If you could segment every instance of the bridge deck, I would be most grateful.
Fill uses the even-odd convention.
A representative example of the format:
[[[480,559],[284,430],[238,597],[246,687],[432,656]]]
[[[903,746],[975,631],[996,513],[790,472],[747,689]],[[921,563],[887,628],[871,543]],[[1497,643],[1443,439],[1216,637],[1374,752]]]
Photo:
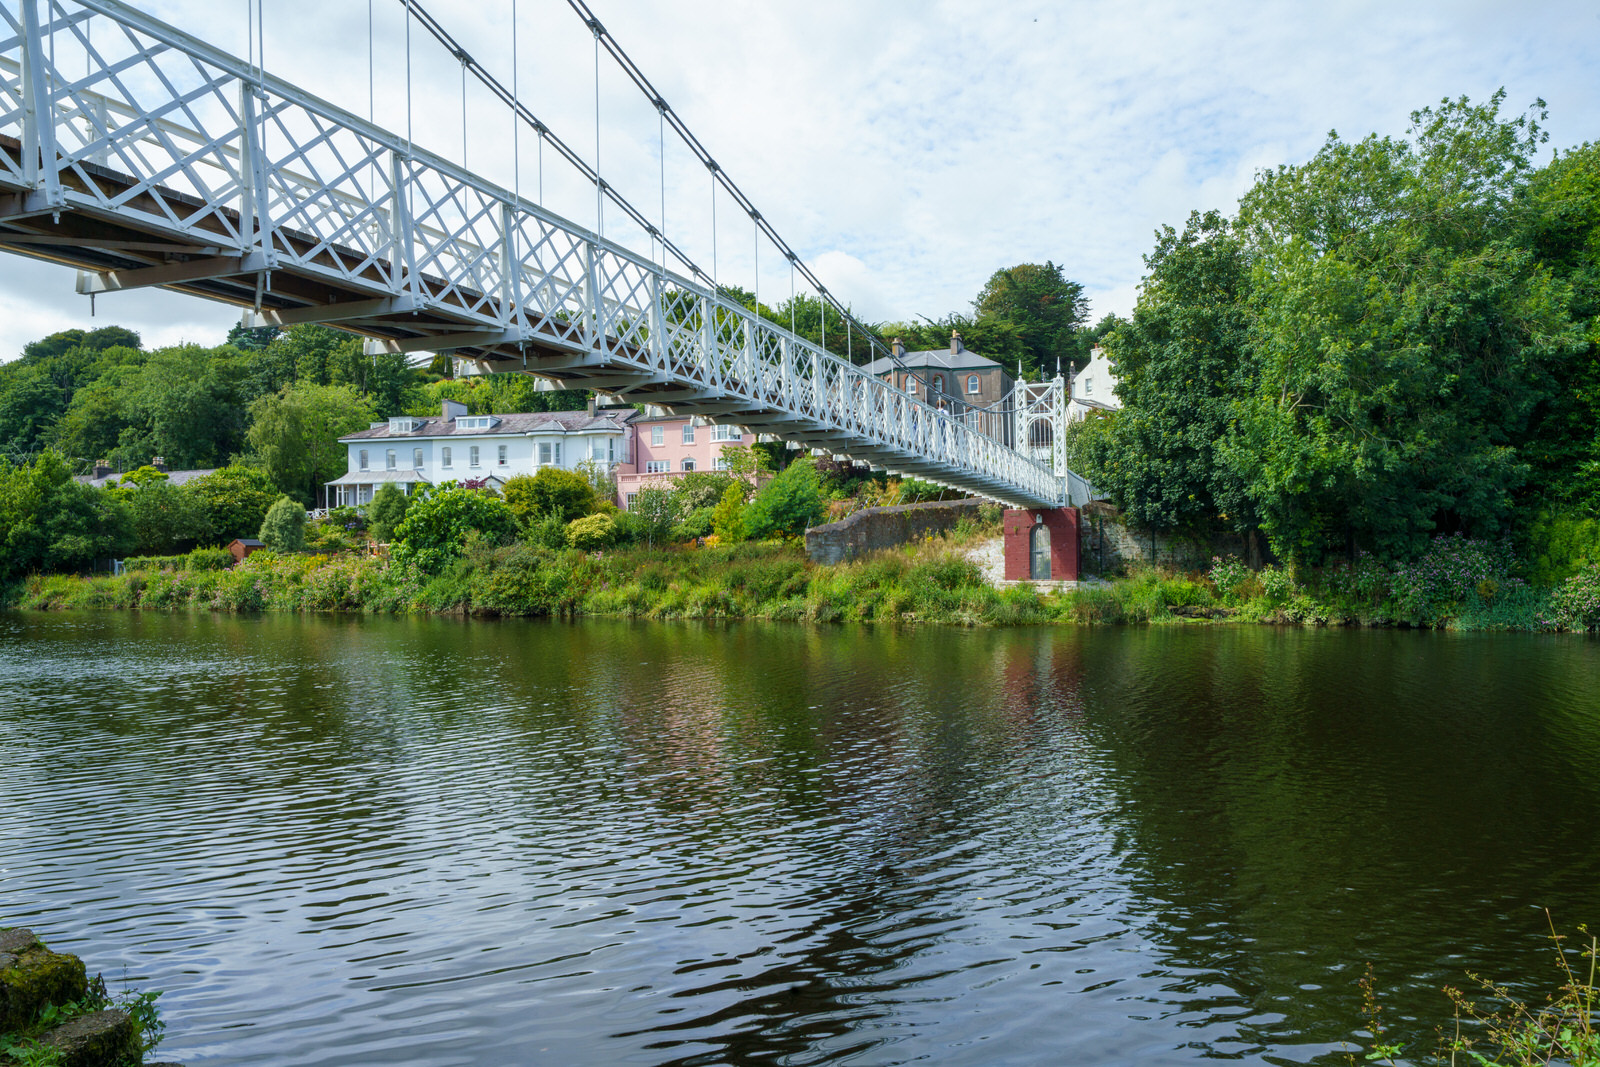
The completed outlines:
[[[487,371],[516,370],[742,426],[1024,507],[1060,504],[1065,480],[972,424],[912,398],[725,298],[412,145],[114,0],[0,0],[0,16],[15,35],[0,42],[0,249],[85,270],[79,291],[104,294],[154,285],[241,307],[258,323],[321,322],[371,338],[390,351],[453,350]],[[1028,418],[1060,420],[1063,400],[1059,386]],[[88,76],[71,81],[61,74],[74,52]],[[1023,441],[1020,421],[998,435]]]

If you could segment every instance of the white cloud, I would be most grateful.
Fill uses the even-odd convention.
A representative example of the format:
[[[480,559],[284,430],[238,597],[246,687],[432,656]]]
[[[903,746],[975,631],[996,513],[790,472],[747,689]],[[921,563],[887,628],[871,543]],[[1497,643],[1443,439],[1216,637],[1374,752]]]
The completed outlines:
[[[1552,146],[1595,139],[1600,87],[1590,64],[1600,21],[1590,4],[1351,0],[1326,6],[1273,0],[1196,6],[1169,0],[1095,0],[1067,5],[1025,0],[816,0],[733,5],[697,0],[591,0],[591,6],[734,179],[834,291],[871,318],[898,319],[965,308],[993,269],[1024,261],[1055,260],[1092,295],[1095,314],[1130,311],[1155,229],[1207,208],[1230,210],[1259,168],[1306,159],[1334,127],[1344,135],[1403,134],[1409,111],[1449,95],[1483,99],[1504,85],[1513,112],[1542,95],[1550,101]],[[669,139],[661,169],[656,113],[608,63],[601,68],[601,162],[611,181],[652,217],[660,211],[664,179],[667,229],[708,270],[711,264],[709,176]],[[304,0],[267,0],[266,65],[300,85],[362,115],[368,111],[367,6]],[[561,0],[519,0],[519,83],[532,108],[586,158],[594,152],[594,40]],[[15,260],[0,264],[0,359],[48,329],[85,324],[84,302],[71,294],[71,275]],[[412,30],[412,123],[418,143],[453,157],[462,152],[460,66],[420,31]],[[220,334],[236,313],[169,294],[122,294],[95,322],[125,322],[152,340]],[[403,8],[391,0],[377,2],[373,112],[399,132],[407,125]],[[510,0],[460,6],[434,0],[428,5],[476,57],[511,80]],[[510,121],[471,89],[466,161],[494,181],[513,184]],[[155,0],[153,13],[232,52],[245,48],[244,8],[204,0]],[[724,199],[718,203],[718,277],[749,287],[754,280],[751,224]],[[545,203],[586,226],[594,220],[593,191],[570,179],[545,152]],[[762,295],[787,296],[788,274],[771,248],[760,251]],[[535,142],[522,138],[520,189],[537,190]]]

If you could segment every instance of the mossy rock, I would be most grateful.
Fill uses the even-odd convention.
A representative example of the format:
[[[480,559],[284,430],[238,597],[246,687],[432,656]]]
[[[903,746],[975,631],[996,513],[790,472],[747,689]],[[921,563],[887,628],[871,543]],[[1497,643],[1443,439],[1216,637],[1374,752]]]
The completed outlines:
[[[28,930],[6,931],[5,948],[0,948],[0,1033],[19,1030],[29,1025],[43,1008],[50,1004],[65,1004],[82,998],[87,993],[87,977],[84,965],[78,957],[50,952]]]
[[[76,1017],[40,1037],[40,1045],[59,1049],[61,1067],[121,1067],[142,1062],[142,1049],[138,1028],[129,1013],[116,1009],[106,1009]]]

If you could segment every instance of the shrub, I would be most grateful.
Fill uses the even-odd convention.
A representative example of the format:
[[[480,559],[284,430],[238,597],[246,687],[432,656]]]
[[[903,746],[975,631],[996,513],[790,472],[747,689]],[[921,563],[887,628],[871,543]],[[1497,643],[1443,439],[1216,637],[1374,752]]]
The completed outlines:
[[[385,542],[392,541],[396,530],[404,520],[410,505],[410,498],[394,483],[385,483],[375,494],[367,509],[367,521],[371,535],[376,541]]]
[[[715,509],[711,507],[699,507],[689,512],[673,529],[671,535],[674,540],[681,541],[693,540],[713,535]]]
[[[1432,623],[1445,616],[1490,600],[1500,591],[1522,585],[1521,581],[1510,576],[1515,561],[1508,544],[1466,539],[1458,535],[1436,537],[1424,553],[1414,562],[1400,566],[1395,572],[1392,589],[1403,615],[1424,623]]]
[[[297,552],[304,549],[306,541],[306,519],[304,507],[290,496],[282,494],[268,511],[257,536],[269,550],[276,552]]]
[[[481,491],[461,488],[449,488],[413,502],[395,533],[393,558],[403,565],[428,574],[437,573],[462,553],[468,531],[476,530],[492,544],[509,537],[515,526],[514,513],[503,500]]]
[[[196,548],[183,557],[185,569],[197,571],[202,570],[223,570],[233,565],[234,559],[231,553],[225,548]]]
[[[822,496],[820,479],[809,456],[794,462],[758,493],[745,510],[744,519],[749,536],[754,538],[797,537],[803,534],[805,529],[820,522],[825,514],[826,507]]]
[[[1543,624],[1554,628],[1578,631],[1600,629],[1600,564],[1592,564],[1567,579],[1552,593],[1547,611],[1540,620]]]
[[[747,530],[744,518],[745,504],[743,483],[736,483],[728,486],[713,512],[712,519],[712,526],[714,534],[721,543],[733,544],[744,540],[747,534]]]
[[[565,535],[566,541],[571,547],[581,550],[590,551],[601,549],[612,545],[616,538],[616,525],[609,515],[596,514],[575,520],[566,527]]]
[[[1227,595],[1232,593],[1250,574],[1248,566],[1236,556],[1231,554],[1225,558],[1214,555],[1208,576],[1218,592]]]
[[[233,465],[186,483],[181,490],[198,498],[205,510],[210,537],[223,542],[255,536],[267,512],[279,495],[265,472],[255,468]]]
[[[559,515],[565,524],[592,512],[597,504],[595,488],[585,474],[556,467],[543,467],[535,475],[517,475],[506,482],[503,491],[505,501],[519,522],[528,525],[553,512]]]
[[[1261,584],[1263,597],[1272,602],[1280,603],[1290,598],[1294,592],[1294,582],[1291,573],[1279,566],[1269,566],[1261,570],[1256,576]]]
[[[552,512],[524,524],[524,540],[531,545],[550,550],[558,550],[567,547],[567,532],[568,524],[558,513]]]

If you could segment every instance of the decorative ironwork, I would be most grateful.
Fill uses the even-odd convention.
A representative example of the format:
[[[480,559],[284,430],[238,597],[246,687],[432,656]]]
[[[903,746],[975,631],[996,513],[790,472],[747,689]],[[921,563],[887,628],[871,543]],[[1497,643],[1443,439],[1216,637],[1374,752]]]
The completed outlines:
[[[77,265],[85,294],[156,285],[242,306],[251,325],[325,322],[363,335],[386,351],[452,350],[482,372],[524,371],[766,433],[1018,506],[1059,506],[1067,501],[1062,383],[1019,384],[1011,436],[1015,449],[705,288],[243,61],[115,0],[0,0],[0,249]],[[1044,419],[1053,423],[1049,455],[1028,449],[1028,429]]]

